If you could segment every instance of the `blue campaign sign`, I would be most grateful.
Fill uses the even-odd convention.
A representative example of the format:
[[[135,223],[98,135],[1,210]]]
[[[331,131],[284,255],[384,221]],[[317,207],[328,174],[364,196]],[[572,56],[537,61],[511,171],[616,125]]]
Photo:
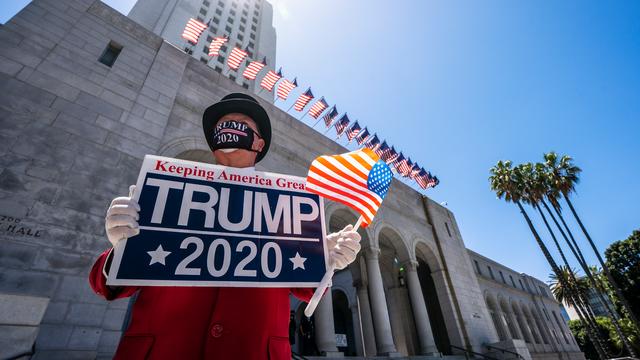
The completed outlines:
[[[275,287],[316,287],[327,270],[327,252],[324,244],[325,230],[323,199],[304,190],[306,181],[300,177],[193,162],[169,158],[146,155],[137,182],[135,198],[140,204],[140,234],[121,242],[115,250],[107,285],[194,286]]]

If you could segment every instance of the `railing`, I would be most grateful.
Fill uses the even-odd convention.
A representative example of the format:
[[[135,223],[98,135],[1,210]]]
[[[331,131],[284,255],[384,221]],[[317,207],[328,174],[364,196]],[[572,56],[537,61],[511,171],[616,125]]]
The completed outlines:
[[[492,349],[501,351],[503,353],[508,353],[517,356],[519,359],[524,360],[524,357],[520,354],[516,352],[500,348],[486,344],[484,344],[485,347],[490,350]]]
[[[475,352],[464,348],[452,345],[450,345],[451,350],[456,349],[462,351],[463,351],[466,359],[469,359],[470,355],[473,357],[477,356],[490,360],[499,360],[499,359],[480,353]]]
[[[307,358],[303,356],[292,351],[292,359],[295,360],[307,360]]]

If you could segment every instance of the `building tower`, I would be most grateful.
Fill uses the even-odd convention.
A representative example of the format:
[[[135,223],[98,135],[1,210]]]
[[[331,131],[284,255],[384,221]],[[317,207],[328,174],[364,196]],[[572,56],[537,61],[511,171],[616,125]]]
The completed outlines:
[[[138,0],[127,16],[177,47],[189,53],[218,72],[222,73],[246,89],[250,89],[256,93],[260,90],[259,81],[266,72],[274,69],[276,56],[276,32],[272,24],[273,16],[273,6],[264,0]],[[254,82],[241,77],[247,61],[236,72],[226,65],[227,58],[233,47],[239,47],[248,52],[247,59],[258,60],[266,59],[267,64],[261,71]],[[209,28],[203,32],[197,44],[193,46],[183,39],[181,35],[190,17],[209,24]],[[208,56],[209,44],[214,37],[228,35],[230,40],[222,47],[220,56],[212,57]],[[265,99],[272,100],[272,94],[262,92]]]

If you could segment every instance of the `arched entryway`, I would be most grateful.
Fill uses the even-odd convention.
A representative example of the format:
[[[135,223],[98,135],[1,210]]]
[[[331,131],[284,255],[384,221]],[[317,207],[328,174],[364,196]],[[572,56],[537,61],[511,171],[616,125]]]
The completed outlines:
[[[356,356],[356,337],[354,331],[353,317],[352,314],[347,296],[342,290],[332,290],[334,324],[336,337],[336,345],[339,351],[343,352],[345,356]]]

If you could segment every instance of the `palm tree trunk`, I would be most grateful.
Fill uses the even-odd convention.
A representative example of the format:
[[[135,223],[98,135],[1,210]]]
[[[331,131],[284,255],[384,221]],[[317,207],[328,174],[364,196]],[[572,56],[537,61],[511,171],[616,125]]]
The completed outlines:
[[[585,227],[581,221],[575,209],[572,204],[567,195],[564,195],[564,198],[572,212],[579,225],[581,229],[585,235],[589,243],[596,255],[606,275],[610,285],[613,287],[618,298],[629,315],[634,324],[635,324],[636,328],[640,329],[640,323],[638,320],[638,314],[635,314],[629,304],[626,298],[620,289],[620,288],[613,277],[606,263],[602,258],[599,252],[591,238]]]
[[[558,279],[565,288],[571,289],[566,283],[563,275],[544,243],[542,242],[541,238],[530,219],[523,206],[519,201],[515,201],[520,211],[524,217],[537,243]],[[586,326],[589,336],[601,359],[603,360],[608,358],[606,348],[602,343],[600,338],[596,330],[590,322],[586,322],[587,326]],[[574,304],[578,304],[577,299],[573,299]],[[571,294],[573,292],[569,290]]]
[[[569,241],[566,235],[555,218],[544,200],[541,201],[547,210],[569,246],[572,252],[580,264],[588,279],[606,310],[618,335],[623,343],[626,349],[632,357],[635,357],[635,353],[633,348],[629,342],[626,336],[623,332],[616,316],[602,294],[598,289],[598,285],[592,275],[586,263],[583,263],[575,250]],[[540,207],[537,204],[533,205],[537,208],[543,218],[544,223],[548,228],[566,266],[569,267],[567,260],[556,238],[543,213]],[[570,272],[574,284],[577,284],[577,280],[571,270]],[[585,299],[586,304],[588,305],[588,299]],[[584,298],[586,294],[582,294]]]
[[[601,339],[597,330],[597,325],[596,321],[585,294],[578,288],[578,281],[568,262],[563,250],[539,205],[534,202],[533,206],[539,213],[542,218],[545,225],[550,234],[557,249],[568,271],[570,278],[568,281],[568,288],[576,301],[575,304],[582,306],[592,327],[595,329],[596,334],[598,334],[597,339],[604,349],[606,349]]]

